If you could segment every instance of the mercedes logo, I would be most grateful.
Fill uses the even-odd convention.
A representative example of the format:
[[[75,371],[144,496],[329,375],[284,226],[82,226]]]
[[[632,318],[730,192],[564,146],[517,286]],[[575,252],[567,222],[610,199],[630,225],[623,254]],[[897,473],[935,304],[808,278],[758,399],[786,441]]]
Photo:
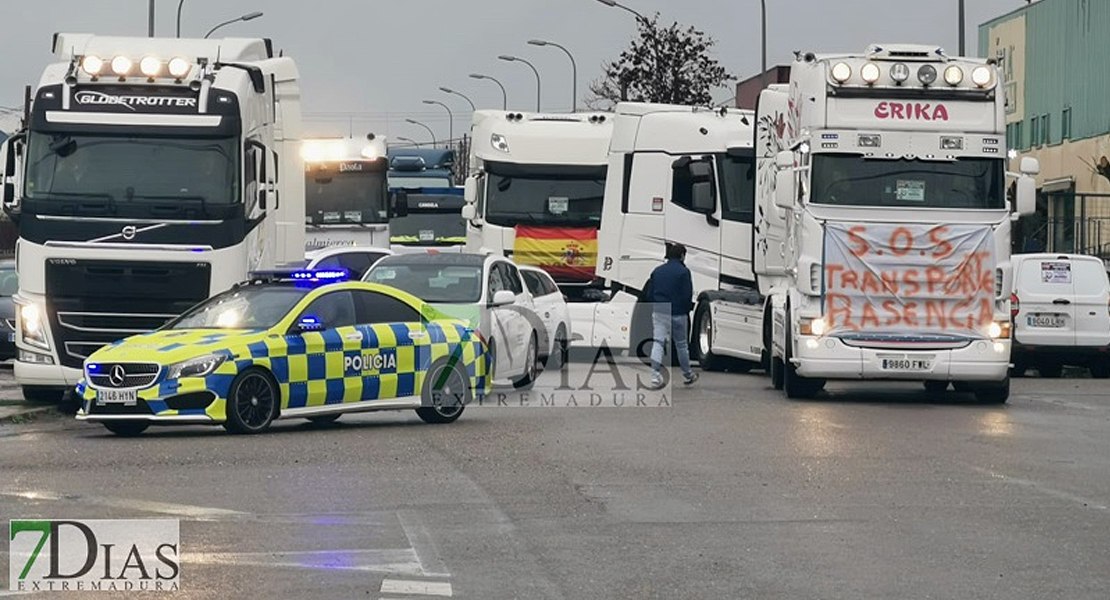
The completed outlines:
[[[114,385],[112,386],[120,387],[125,383],[126,371],[122,365],[117,364],[112,367],[109,372],[109,381]]]
[[[121,234],[125,240],[132,240],[136,236],[137,230],[134,225],[128,225],[123,228]]]

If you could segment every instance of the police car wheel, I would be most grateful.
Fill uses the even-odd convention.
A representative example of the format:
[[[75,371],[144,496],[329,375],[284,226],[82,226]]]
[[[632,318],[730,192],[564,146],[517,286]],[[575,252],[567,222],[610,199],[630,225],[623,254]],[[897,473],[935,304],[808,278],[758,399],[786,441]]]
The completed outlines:
[[[126,437],[131,437],[139,435],[149,427],[149,423],[142,421],[131,421],[107,421],[103,423],[106,429],[117,436]]]
[[[277,415],[279,396],[277,386],[263,369],[249,369],[238,375],[231,385],[227,405],[227,419],[224,427],[233,433],[248,434],[256,434],[266,430]]]
[[[417,414],[426,424],[442,424],[454,422],[460,417],[470,399],[470,392],[467,376],[459,364],[453,364],[447,359],[442,359],[432,365],[425,378],[425,384],[421,392],[422,407],[415,410]]]

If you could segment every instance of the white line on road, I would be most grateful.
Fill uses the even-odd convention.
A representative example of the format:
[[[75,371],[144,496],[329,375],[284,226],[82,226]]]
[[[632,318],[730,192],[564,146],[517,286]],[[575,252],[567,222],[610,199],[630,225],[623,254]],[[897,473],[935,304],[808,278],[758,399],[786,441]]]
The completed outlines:
[[[1106,504],[1079,496],[1068,492],[1052,488],[1040,483],[1030,480],[1015,477],[1007,475],[988,469],[972,466],[973,470],[986,475],[994,479],[999,479],[1005,482],[1033,489],[1047,495],[1099,510],[1106,510],[1110,509]]]
[[[245,517],[248,513],[231,510],[200,506],[122,498],[101,497],[95,496],[62,494],[44,491],[23,491],[21,492],[0,492],[0,496],[20,498],[27,500],[71,501],[83,504],[128,509],[137,511],[186,517],[198,520],[232,517]]]
[[[415,511],[409,510],[402,510],[397,512],[397,516],[403,531],[410,545],[413,549],[424,571],[425,576],[449,577],[450,575],[429,532]]]
[[[421,576],[423,572],[415,551],[411,549],[326,550],[320,551],[268,552],[211,552],[183,553],[182,564],[231,565],[282,568],[297,568],[342,571],[354,571]]]
[[[381,593],[394,593],[451,597],[453,594],[451,584],[446,582],[440,582],[390,579],[387,578],[382,580]]]

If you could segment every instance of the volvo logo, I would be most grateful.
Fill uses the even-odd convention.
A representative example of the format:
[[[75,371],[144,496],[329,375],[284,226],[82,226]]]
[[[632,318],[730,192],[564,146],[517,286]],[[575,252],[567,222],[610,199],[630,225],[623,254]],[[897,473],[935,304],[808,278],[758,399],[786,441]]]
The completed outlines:
[[[133,225],[128,225],[123,228],[121,234],[124,239],[129,241],[134,239],[136,235],[137,231],[136,227]]]
[[[109,370],[109,380],[113,386],[120,387],[124,384],[126,376],[126,370],[122,365],[116,364]]]

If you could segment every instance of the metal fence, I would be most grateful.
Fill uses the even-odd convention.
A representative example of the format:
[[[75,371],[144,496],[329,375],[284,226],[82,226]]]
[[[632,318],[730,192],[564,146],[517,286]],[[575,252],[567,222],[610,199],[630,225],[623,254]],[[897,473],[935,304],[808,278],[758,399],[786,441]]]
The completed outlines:
[[[1110,264],[1110,195],[1063,192],[1044,194],[1038,200],[1037,214],[1021,218],[1014,234],[1013,251],[1018,252],[1051,252],[1095,255]]]

